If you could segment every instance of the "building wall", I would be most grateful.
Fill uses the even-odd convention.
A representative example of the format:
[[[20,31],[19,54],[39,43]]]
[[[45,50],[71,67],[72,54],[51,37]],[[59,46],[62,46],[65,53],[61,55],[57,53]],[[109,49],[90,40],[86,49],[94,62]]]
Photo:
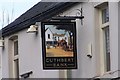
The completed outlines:
[[[118,76],[117,72],[110,74],[109,73],[101,74],[102,73],[101,69],[103,66],[100,61],[100,36],[99,27],[98,29],[99,24],[98,23],[99,21],[97,15],[98,17],[98,10],[94,8],[94,7],[98,5],[98,3],[89,3],[85,2],[87,3],[82,3],[72,7],[67,10],[63,12],[63,15],[76,15],[77,9],[81,9],[82,6],[83,10],[83,14],[85,18],[83,20],[83,25],[81,25],[81,20],[77,19],[76,21],[77,35],[77,51],[78,69],[66,71],[67,70],[43,70],[42,65],[42,51],[41,32],[40,28],[41,26],[39,22],[39,30],[37,35],[33,33],[30,34],[26,33],[27,29],[25,29],[15,34],[19,35],[18,36],[19,54],[19,67],[20,75],[30,71],[33,71],[33,74],[29,76],[32,78],[50,78],[67,77],[66,73],[67,74],[70,74],[69,77],[76,78],[92,78],[97,76],[102,77],[109,78],[107,77],[113,78],[111,77],[116,77]],[[109,9],[110,17],[110,36],[111,62],[112,69],[111,72],[114,71],[118,70],[118,3],[111,3],[109,4],[110,10]],[[9,76],[9,65],[8,60],[9,62],[8,51],[9,53],[8,46],[9,37],[5,37],[5,47],[2,53],[2,61],[4,68],[3,66],[2,77],[4,78],[8,78]],[[87,57],[88,49],[88,45],[91,44],[92,46],[92,58]]]
[[[99,21],[97,16],[99,16],[98,13],[99,15],[99,10],[97,9],[95,9],[95,22],[94,20],[95,24],[94,22],[95,26],[94,25],[95,29],[94,27],[95,31],[95,54],[97,54],[96,57],[96,61],[99,63],[96,63],[97,67],[96,65],[97,69],[97,73],[96,71],[97,75],[98,75],[102,78],[111,78],[115,77],[114,78],[118,76],[119,69],[118,68],[118,56],[117,58],[118,54],[118,8],[119,10],[118,6],[118,2],[110,2],[108,3],[109,11],[109,18],[110,34],[110,52],[111,56],[110,54],[111,62],[111,71],[107,72],[105,72],[103,68],[105,67],[103,66],[104,64],[99,61],[102,61],[99,56],[102,56],[99,54],[102,54],[101,51],[100,47],[101,43],[98,43],[101,41],[100,36],[101,35],[100,30],[102,30],[97,27],[100,27]],[[101,4],[99,1],[99,3],[97,2],[92,4],[95,6],[95,7]],[[99,69],[101,70],[98,70]]]
[[[110,18],[109,16],[110,31],[110,43],[111,57],[111,71],[116,73],[111,74],[111,77],[117,77],[118,75],[118,11],[119,7],[118,9],[118,3],[116,2],[110,2],[109,5],[110,11],[109,9],[109,14]]]
[[[120,58],[120,35],[118,35],[118,42],[119,40],[118,45],[118,68],[120,71],[120,60],[119,62]],[[120,15],[118,15],[118,27],[119,25],[118,30],[119,31],[118,34],[120,34],[120,30],[119,32],[120,28]],[[120,1],[118,4],[118,14],[120,14]],[[120,72],[119,71],[118,76],[120,76]]]
[[[8,60],[9,60],[8,57],[8,38],[7,37],[3,40],[5,40],[4,45],[5,45],[1,52],[2,52],[2,78],[9,78],[9,67],[8,63],[9,65]],[[4,66],[4,67],[3,68],[3,66]]]
[[[95,51],[94,40],[94,9],[92,4],[90,3],[83,3],[82,5],[78,5],[74,8],[76,9],[80,9],[82,6],[83,10],[83,13],[84,17],[83,21],[83,25],[81,25],[81,21],[79,20],[78,19],[77,26],[77,49],[78,65],[78,69],[76,70],[72,70],[72,77],[77,78],[91,78],[95,76],[96,76],[96,67],[95,62],[96,64],[95,58],[95,54],[94,49]],[[92,58],[87,57],[88,49],[88,45],[91,44],[92,46]]]
[[[38,35],[33,34],[35,33],[31,34],[27,34],[26,31],[27,30],[24,30],[20,32],[18,37],[19,39],[19,49],[20,53],[19,51],[20,65],[20,74],[27,73],[25,72],[33,71],[33,75],[30,77],[35,78],[37,78],[35,77],[40,78],[46,78],[44,77],[48,78],[46,77],[51,78],[57,78],[58,76],[59,75],[57,70],[51,71],[53,70],[43,70],[42,59],[42,47],[40,31],[41,31],[39,27],[39,31]]]
[[[101,76],[100,74],[101,78],[106,78],[108,77],[109,78],[114,78],[119,76],[118,73],[119,72],[118,65],[118,8],[119,10],[118,6],[118,2],[110,2],[108,3],[109,11],[109,20],[110,34],[110,55],[111,61],[110,59],[111,63],[111,71],[107,72],[104,72],[103,69],[100,70]],[[98,31],[97,29],[95,34],[96,36],[95,37],[96,41],[100,41],[96,39],[100,39],[97,37],[99,36]],[[96,42],[96,44],[98,44],[96,48],[97,50],[99,48],[98,45],[101,45]],[[97,25],[98,23],[97,22],[99,21],[96,21],[96,26],[99,26]],[[95,4],[99,4],[101,3],[97,3]],[[98,65],[101,66],[102,67],[102,65]],[[96,16],[98,16],[97,14]]]

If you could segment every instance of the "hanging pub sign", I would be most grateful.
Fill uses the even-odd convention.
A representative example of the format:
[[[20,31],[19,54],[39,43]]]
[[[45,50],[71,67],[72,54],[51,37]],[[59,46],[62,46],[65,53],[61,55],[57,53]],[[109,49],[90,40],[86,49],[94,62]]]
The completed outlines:
[[[43,22],[42,25],[42,46],[43,50],[42,48],[43,58],[43,69],[77,69],[77,53],[76,48],[77,50],[76,45],[76,27],[75,22]]]

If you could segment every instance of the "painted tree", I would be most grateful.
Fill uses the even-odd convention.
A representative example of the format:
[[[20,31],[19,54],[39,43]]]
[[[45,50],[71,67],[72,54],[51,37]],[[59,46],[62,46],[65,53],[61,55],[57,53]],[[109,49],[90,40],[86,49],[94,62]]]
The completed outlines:
[[[73,43],[72,41],[74,40],[72,40],[73,36],[75,29],[74,31],[74,26],[69,24],[67,25],[63,25],[65,24],[61,25],[56,25],[56,29],[60,30],[64,30],[69,33],[71,46]]]

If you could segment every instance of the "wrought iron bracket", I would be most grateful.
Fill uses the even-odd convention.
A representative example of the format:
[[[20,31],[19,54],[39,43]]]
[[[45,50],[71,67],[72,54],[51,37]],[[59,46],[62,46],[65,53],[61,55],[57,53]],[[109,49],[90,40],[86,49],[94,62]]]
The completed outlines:
[[[84,19],[82,8],[80,9],[82,10],[78,9],[74,9],[78,11],[76,14],[76,16],[59,16],[61,15],[54,17],[52,17],[51,20],[62,20],[60,21],[65,20],[72,20],[81,19],[81,25],[83,25],[83,17]]]

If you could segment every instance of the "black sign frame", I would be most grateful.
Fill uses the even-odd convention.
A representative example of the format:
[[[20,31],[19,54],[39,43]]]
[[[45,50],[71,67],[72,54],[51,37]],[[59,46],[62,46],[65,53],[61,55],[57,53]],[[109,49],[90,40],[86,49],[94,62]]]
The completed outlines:
[[[77,43],[76,38],[76,23],[74,22],[42,22],[41,25],[41,29],[42,45],[43,65],[43,69],[49,69],[47,70],[52,69],[77,69],[77,50],[76,41]],[[49,33],[50,31],[55,35],[51,37],[59,37],[57,36],[62,37],[60,36],[64,37],[66,38],[63,39],[64,38],[57,40],[56,40],[57,42],[54,41],[54,45],[53,45],[52,48],[51,49],[51,45],[50,47],[51,43],[53,43],[53,40],[52,42],[48,41],[47,37],[45,36],[47,35],[49,37],[51,36],[49,35],[46,34]],[[61,48],[61,45],[64,41],[64,39],[67,38],[65,36],[65,34],[66,36],[68,32],[69,36],[70,37],[67,37],[68,39],[69,38],[66,42],[66,44],[64,45],[68,44],[69,43],[70,44],[66,46],[68,47],[63,47],[63,44]],[[55,32],[55,30],[56,28],[57,29],[56,32],[58,31],[59,33],[62,33],[62,31],[65,31],[64,36],[62,34],[54,33]],[[56,47],[55,45],[54,47],[55,44],[55,43],[58,45]],[[54,51],[53,54],[52,53],[51,55],[52,51]],[[61,32],[59,32],[60,31],[61,29]],[[70,43],[71,40],[71,45]],[[54,50],[57,49],[59,50]],[[55,28],[54,30],[54,26]],[[48,30],[49,28],[49,32]],[[52,30],[50,30],[51,28]],[[67,44],[67,41],[68,41],[68,42]],[[59,43],[59,45],[57,44]],[[64,53],[63,51],[64,49]],[[53,55],[54,53],[54,57]],[[65,54],[62,54],[63,53]],[[52,31],[53,30],[53,32]]]

